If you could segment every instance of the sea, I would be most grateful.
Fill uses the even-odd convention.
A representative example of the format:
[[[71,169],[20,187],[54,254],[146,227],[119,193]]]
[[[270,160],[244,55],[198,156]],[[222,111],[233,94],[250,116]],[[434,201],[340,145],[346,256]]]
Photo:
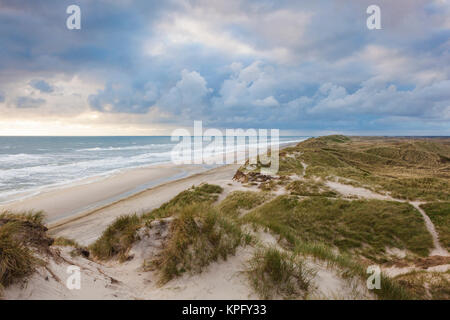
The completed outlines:
[[[6,203],[34,195],[52,188],[84,181],[88,178],[103,178],[125,170],[157,164],[170,163],[172,150],[179,142],[171,140],[171,136],[151,136],[89,137],[11,137],[2,136],[0,140],[0,204]],[[309,137],[291,136],[283,136],[279,138],[280,145],[303,141]],[[244,144],[236,148],[246,147]],[[247,147],[250,142],[246,141]]]

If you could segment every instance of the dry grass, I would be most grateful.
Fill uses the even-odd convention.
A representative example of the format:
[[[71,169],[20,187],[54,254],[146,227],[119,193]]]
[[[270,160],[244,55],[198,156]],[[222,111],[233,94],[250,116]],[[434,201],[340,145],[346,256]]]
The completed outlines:
[[[450,300],[450,271],[444,272],[446,273],[438,272],[414,271],[409,273],[395,277],[397,281],[414,293],[415,296],[421,299],[444,300]]]
[[[286,188],[291,194],[301,196],[316,196],[333,197],[337,197],[337,193],[333,191],[323,183],[319,181],[315,181],[310,179],[311,180],[299,180],[291,182]]]
[[[44,262],[35,257],[33,252],[48,248],[52,241],[51,239],[46,237],[45,232],[47,230],[42,224],[44,217],[42,212],[33,213],[29,212],[15,214],[11,212],[4,212],[0,214],[0,290],[10,285],[14,282],[30,275],[35,271],[37,267]]]
[[[120,261],[124,261],[128,258],[127,254],[133,243],[137,240],[137,231],[142,225],[141,219],[135,214],[131,215],[125,215],[117,218],[102,234],[100,238],[89,247],[90,251],[98,258],[103,260],[118,256]]]
[[[208,204],[192,204],[181,208],[179,214],[171,224],[170,237],[159,257],[150,263],[159,270],[160,278],[160,282],[164,283],[188,271],[194,273],[200,272],[213,261],[220,259],[226,259],[229,254],[234,254],[237,247],[250,241],[250,237],[244,234],[236,223],[219,214],[216,208]]]
[[[157,218],[162,218],[170,216],[177,213],[178,209],[185,206],[195,203],[212,203],[218,200],[219,194],[223,192],[223,190],[220,186],[216,185],[206,184],[202,184],[197,187],[193,186],[189,189],[183,191],[175,197],[169,201],[165,203],[158,208],[142,215],[142,219],[147,220],[151,220]]]
[[[281,251],[275,248],[266,248],[257,250],[249,263],[249,269],[247,273],[252,286],[262,299],[272,299],[277,298],[290,299],[307,298],[312,282],[316,272],[310,268],[306,266],[305,262],[299,256],[292,253],[290,254]]]
[[[208,184],[202,184],[199,186],[190,188],[182,192],[171,200],[165,203],[160,207],[140,216],[135,214],[131,215],[124,215],[116,219],[102,234],[100,238],[89,247],[94,256],[102,260],[118,257],[121,262],[125,261],[128,257],[127,253],[135,242],[138,240],[137,231],[155,219],[176,215],[183,211],[183,207],[196,203],[211,203],[217,200],[218,196],[223,190],[220,186]]]
[[[218,206],[219,211],[225,215],[227,215],[236,218],[241,213],[245,210],[249,210],[254,208],[260,205],[272,197],[270,194],[263,192],[241,191],[234,191],[229,194]]]

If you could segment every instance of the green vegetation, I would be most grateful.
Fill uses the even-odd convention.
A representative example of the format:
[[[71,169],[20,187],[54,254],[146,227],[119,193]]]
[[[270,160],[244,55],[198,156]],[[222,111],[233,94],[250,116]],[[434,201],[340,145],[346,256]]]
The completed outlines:
[[[307,180],[299,180],[291,182],[286,188],[292,195],[305,196],[316,196],[333,197],[337,197],[337,193],[333,191],[329,188],[323,183],[319,181]]]
[[[0,227],[0,288],[10,285],[14,280],[22,278],[34,272],[36,265],[36,261],[30,249],[26,247],[23,243],[14,240],[14,234],[20,230],[20,223],[9,223]]]
[[[191,204],[198,203],[211,203],[217,200],[219,195],[223,190],[220,186],[207,184],[202,184],[197,187],[193,187],[182,192],[171,200],[165,203],[160,207],[140,216],[135,215],[125,215],[118,218],[105,230],[100,238],[89,247],[89,248],[96,257],[103,260],[109,259],[117,256],[121,262],[125,261],[128,257],[127,253],[132,246],[138,239],[137,231],[148,223],[155,219],[162,218],[178,214],[185,207]]]
[[[169,201],[165,203],[158,208],[150,212],[143,215],[142,219],[150,219],[167,217],[172,215],[176,213],[178,209],[191,204],[196,203],[212,203],[217,201],[219,194],[223,192],[223,188],[219,186],[215,185],[207,184],[201,184],[200,186],[194,187],[194,186],[189,189],[183,191],[175,197]]]
[[[9,211],[5,211],[1,213],[0,214],[0,220],[12,220],[25,223],[33,224],[40,227],[44,228],[44,225],[43,225],[45,217],[44,213],[41,211],[29,211],[17,213]]]
[[[89,247],[89,248],[96,257],[100,259],[108,259],[115,256],[118,256],[120,261],[124,261],[128,258],[127,254],[133,243],[138,239],[137,235],[137,231],[141,226],[141,219],[135,214],[131,215],[125,215],[117,218],[102,234],[100,238]]]
[[[187,271],[194,272],[201,272],[203,268],[220,258],[226,259],[229,254],[233,254],[239,245],[250,241],[250,237],[242,232],[240,228],[237,224],[223,216],[212,205],[203,203],[201,204],[196,204],[188,205],[181,208],[178,215],[171,225],[170,237],[159,257],[151,262],[146,263],[154,266],[159,270],[161,283],[165,283]]]
[[[417,199],[428,200],[426,201],[439,199],[450,200],[450,183],[447,181],[440,178],[430,177],[422,177],[418,178],[402,178],[394,180],[389,180],[385,182],[379,182],[383,189],[389,190],[394,198]]]
[[[33,251],[46,250],[53,240],[46,237],[45,232],[47,230],[43,225],[44,216],[42,212],[28,212],[15,214],[11,212],[4,212],[0,214],[0,290],[4,288],[18,280],[31,275],[39,265],[44,263],[33,255]]]
[[[312,280],[315,276],[315,272],[311,268],[307,267],[304,261],[298,256],[294,254],[289,254],[281,251],[275,248],[266,248],[257,250],[249,263],[248,276],[253,287],[262,299],[271,299],[280,297],[285,299],[302,297],[306,298],[310,289]]]
[[[293,164],[303,161],[308,165],[306,172],[307,177],[315,176],[324,178],[331,177],[341,177],[353,180],[355,185],[363,185],[377,191],[390,191],[393,197],[415,200],[450,200],[450,172],[449,168],[450,160],[450,139],[416,139],[394,138],[372,138],[332,136],[309,139],[300,143],[295,147],[288,149],[280,162],[286,161],[293,166],[286,166],[285,174],[297,174],[300,167]]]
[[[386,247],[405,248],[419,255],[427,255],[429,250],[432,246],[432,240],[426,228],[420,215],[410,204],[377,200],[360,200],[350,201],[339,199],[329,199],[321,197],[308,198],[302,201],[294,196],[281,196],[259,207],[245,216],[244,220],[264,226],[281,235],[293,245],[298,240],[306,242],[321,242],[337,247],[342,251],[348,251],[357,252],[370,259],[382,263]]]
[[[402,275],[396,277],[396,280],[411,291],[414,292],[415,297],[420,297],[421,299],[444,300],[450,300],[450,271],[444,272],[432,272],[418,271],[414,271],[409,273]]]
[[[342,143],[349,142],[350,140],[350,138],[342,135],[330,135],[328,136],[324,136],[317,139],[320,139],[322,141],[329,142]]]
[[[59,237],[55,238],[53,245],[58,246],[64,246],[77,248],[81,246],[75,241],[75,240],[63,237]]]
[[[430,218],[433,223],[434,224],[439,236],[440,243],[450,251],[450,202],[436,202],[432,203],[422,204],[421,207],[427,214]]]
[[[301,159],[292,156],[284,156],[280,157],[280,158],[278,175],[288,175],[293,174],[302,175],[304,170],[304,168],[301,162]]]
[[[331,246],[318,242],[305,242],[294,238],[295,244],[293,251],[297,254],[307,255],[312,256],[326,262],[330,268],[335,268],[341,271],[343,276],[350,279],[356,277],[364,281],[367,279],[367,275],[366,271],[369,264],[366,260],[362,260],[348,253],[338,253]],[[385,274],[381,273],[381,283],[383,284],[379,290],[374,290],[373,293],[377,295],[379,299],[386,300],[409,300],[415,298],[414,294],[407,288],[403,286],[397,281],[386,276]]]
[[[221,213],[235,218],[244,210],[249,210],[254,208],[271,198],[270,194],[262,192],[242,191],[233,191],[217,206]]]
[[[84,256],[85,258],[89,258],[90,254],[90,252],[88,248],[80,245],[75,240],[63,237],[57,237],[54,241],[53,245],[55,246],[59,246],[70,247],[74,249],[70,252],[71,257],[80,256]]]

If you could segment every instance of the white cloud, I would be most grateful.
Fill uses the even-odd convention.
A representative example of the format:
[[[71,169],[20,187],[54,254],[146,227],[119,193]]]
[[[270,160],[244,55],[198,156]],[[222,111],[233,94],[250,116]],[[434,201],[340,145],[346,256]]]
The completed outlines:
[[[178,112],[182,112],[193,115],[199,112],[204,107],[205,101],[205,97],[213,90],[208,88],[205,80],[198,72],[194,71],[189,72],[188,70],[184,69],[181,73],[181,79],[158,101],[156,105],[164,108],[164,110],[168,110],[178,115]]]

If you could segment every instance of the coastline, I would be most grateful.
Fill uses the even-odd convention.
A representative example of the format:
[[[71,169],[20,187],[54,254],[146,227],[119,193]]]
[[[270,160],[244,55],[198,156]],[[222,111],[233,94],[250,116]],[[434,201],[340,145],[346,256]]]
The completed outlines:
[[[208,170],[206,166],[184,165],[176,166],[172,164],[158,164],[144,167],[128,169],[100,179],[97,177],[92,177],[58,187],[45,190],[35,195],[9,202],[0,206],[0,210],[23,211],[35,210],[36,211],[45,211],[47,224],[52,224],[59,220],[88,211],[92,211],[119,200],[127,198],[142,191],[158,185],[190,176]]]
[[[69,184],[43,191],[36,195],[16,200],[0,205],[0,211],[7,210],[16,211],[44,211],[46,215],[46,223],[52,233],[58,233],[61,228],[67,231],[66,226],[98,213],[109,212],[102,221],[101,225],[107,226],[104,221],[112,222],[111,217],[150,210],[169,200],[192,185],[204,182],[217,183],[227,181],[229,182],[240,164],[210,165],[177,165],[170,163],[154,164],[143,167],[126,169],[115,174],[99,179],[99,177],[91,177]],[[295,144],[299,142],[292,142],[280,145],[280,150]],[[99,219],[96,219],[90,223],[98,224]],[[237,153],[237,160],[244,155]],[[81,236],[78,232],[77,239]],[[148,197],[152,199],[143,199]]]
[[[241,165],[226,165],[194,174],[183,178],[167,182],[147,189],[97,208],[76,214],[47,225],[49,229],[49,234],[56,237],[61,236],[68,238],[75,239],[82,245],[88,245],[96,240],[101,234],[117,217],[135,213],[140,214],[158,207],[170,200],[179,193],[189,188],[193,185],[204,183],[218,184],[224,187],[230,187],[229,184],[236,171]]]

